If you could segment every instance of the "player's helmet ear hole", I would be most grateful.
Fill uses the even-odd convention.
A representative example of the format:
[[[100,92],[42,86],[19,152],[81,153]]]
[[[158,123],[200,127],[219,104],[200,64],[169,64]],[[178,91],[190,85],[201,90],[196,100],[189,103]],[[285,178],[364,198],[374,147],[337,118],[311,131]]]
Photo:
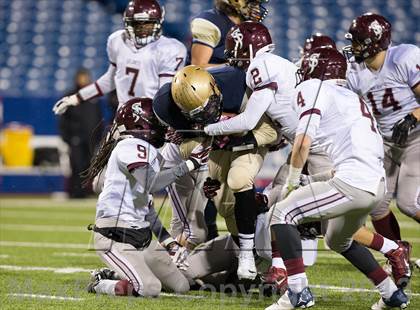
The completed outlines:
[[[192,84],[191,87],[195,92],[196,90],[196,89]]]

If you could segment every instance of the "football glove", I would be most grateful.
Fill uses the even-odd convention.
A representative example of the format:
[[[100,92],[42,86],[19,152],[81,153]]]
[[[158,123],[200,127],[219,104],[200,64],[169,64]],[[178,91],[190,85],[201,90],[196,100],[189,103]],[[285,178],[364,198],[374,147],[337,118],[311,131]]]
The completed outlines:
[[[189,254],[189,252],[186,248],[182,246],[176,241],[171,238],[168,239],[172,240],[174,240],[168,243],[165,247],[173,262],[177,267],[184,266],[184,267],[188,267],[188,266],[185,262]]]
[[[80,103],[78,98],[76,94],[73,94],[75,95],[67,96],[62,98],[54,104],[53,111],[56,115],[60,115],[64,113],[70,106],[75,106],[79,104]]]
[[[409,132],[417,126],[417,122],[418,122],[416,118],[413,114],[409,113],[411,114],[406,115],[404,119],[402,119],[395,124],[392,129],[393,130],[392,137],[392,141],[398,145],[405,145],[406,142],[408,137]]]
[[[296,168],[292,166],[291,166],[289,170],[289,173],[284,186],[283,187],[281,193],[281,198],[282,200],[286,198],[293,190],[297,189],[300,185],[300,179],[302,168]]]
[[[203,190],[206,198],[210,199],[214,198],[217,194],[216,192],[220,189],[221,185],[221,184],[218,180],[207,177],[203,185]]]
[[[165,138],[166,141],[174,144],[179,145],[182,143],[184,138],[182,133],[181,133],[170,127],[169,127],[166,133]]]
[[[194,148],[191,153],[187,161],[187,166],[189,167],[190,171],[197,169],[206,164],[207,164],[209,156],[209,151],[210,153],[211,147],[209,146],[205,146],[202,144],[200,144]]]

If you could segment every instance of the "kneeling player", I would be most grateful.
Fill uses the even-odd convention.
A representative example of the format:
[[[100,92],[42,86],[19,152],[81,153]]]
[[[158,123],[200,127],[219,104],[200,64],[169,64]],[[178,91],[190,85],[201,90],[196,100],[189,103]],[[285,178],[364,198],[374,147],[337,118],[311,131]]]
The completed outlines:
[[[122,280],[99,279],[89,287],[91,292],[113,295],[158,296],[162,286],[176,292],[184,292],[190,289],[187,280],[179,271],[164,248],[155,242],[151,240],[151,224],[147,219],[152,201],[152,193],[159,191],[178,178],[193,170],[199,168],[207,158],[208,150],[200,145],[192,152],[190,159],[171,169],[160,171],[161,157],[157,150],[163,143],[166,129],[162,126],[154,115],[152,109],[152,100],[145,98],[134,98],[126,103],[118,110],[114,125],[93,161],[88,171],[87,176],[90,182],[107,163],[104,188],[100,195],[97,203],[96,218],[94,228],[94,247],[100,257],[108,267],[115,271],[121,276]]]

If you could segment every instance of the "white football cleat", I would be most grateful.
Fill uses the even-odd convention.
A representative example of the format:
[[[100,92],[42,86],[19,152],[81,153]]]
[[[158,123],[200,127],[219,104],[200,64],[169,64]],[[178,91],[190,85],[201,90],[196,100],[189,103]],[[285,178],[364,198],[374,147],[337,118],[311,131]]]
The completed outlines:
[[[300,308],[308,308],[314,306],[315,303],[314,298],[309,288],[305,287],[300,293],[293,293],[290,289],[275,303],[266,308],[265,310],[290,310]]]
[[[253,280],[256,278],[257,274],[257,270],[256,268],[254,256],[252,251],[240,251],[238,260],[238,266],[237,273],[239,280]]]
[[[381,298],[378,302],[373,305],[372,304],[371,310],[380,310],[396,308],[403,309],[407,308],[410,302],[407,296],[401,288],[396,291],[395,291],[391,297],[387,299]]]

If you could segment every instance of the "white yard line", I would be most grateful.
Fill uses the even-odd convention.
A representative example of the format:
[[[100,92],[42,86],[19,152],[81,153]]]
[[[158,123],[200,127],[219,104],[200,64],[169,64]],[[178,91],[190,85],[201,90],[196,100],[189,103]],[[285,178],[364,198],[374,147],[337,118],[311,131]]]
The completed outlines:
[[[321,285],[310,285],[311,288],[323,289],[335,291],[344,292],[361,293],[365,292],[374,293],[378,293],[378,291],[373,289],[354,288],[342,287],[335,286]],[[418,293],[408,292],[408,295],[411,296],[420,296],[420,293]]]
[[[0,241],[0,246],[17,247],[24,247],[45,248],[53,248],[74,249],[83,249],[87,250],[91,248],[89,248],[89,244],[69,243],[59,243],[37,242],[32,242],[10,241]]]
[[[70,232],[85,233],[89,233],[89,232],[86,227],[80,226],[71,226],[43,225],[39,225],[19,224],[1,224],[0,226],[0,230],[10,230],[15,231],[13,230],[22,231],[35,231],[58,232]]]
[[[68,252],[56,252],[52,254],[53,256],[64,257],[98,257],[96,253],[86,253]]]
[[[200,299],[205,298],[205,296],[195,295],[183,295],[171,293],[160,292],[159,296],[172,297],[182,298],[191,299]]]
[[[52,267],[32,266],[26,266],[6,265],[0,265],[0,269],[12,271],[50,271],[56,273],[61,273],[66,274],[86,272],[86,273],[91,272],[91,269],[87,269],[78,267],[68,267],[56,268]]]
[[[83,298],[69,297],[50,295],[33,294],[15,293],[11,293],[7,295],[10,296],[15,297],[34,298],[46,299],[57,300],[62,300],[77,301],[81,301],[86,300]]]

